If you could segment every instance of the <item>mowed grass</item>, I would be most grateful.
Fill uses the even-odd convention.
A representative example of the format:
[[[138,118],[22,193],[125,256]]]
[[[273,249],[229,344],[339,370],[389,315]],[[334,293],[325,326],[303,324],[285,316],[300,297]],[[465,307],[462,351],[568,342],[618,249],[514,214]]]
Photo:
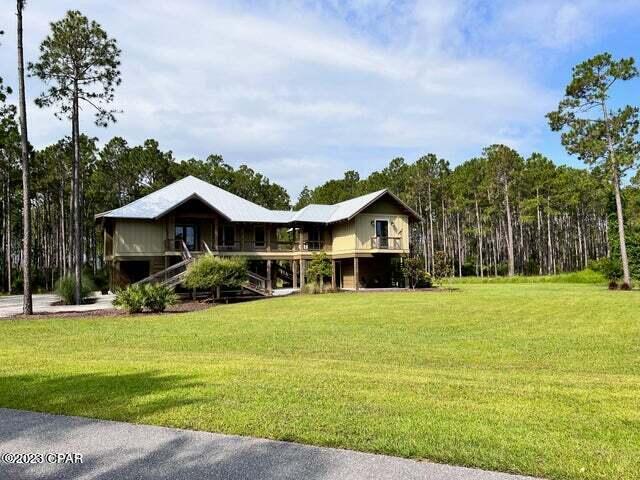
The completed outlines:
[[[289,297],[220,307],[190,314],[104,318],[0,321],[0,406],[288,440],[534,475],[555,479],[640,479],[640,294],[636,292],[611,292],[601,285],[541,284],[460,285],[452,292],[371,293]]]

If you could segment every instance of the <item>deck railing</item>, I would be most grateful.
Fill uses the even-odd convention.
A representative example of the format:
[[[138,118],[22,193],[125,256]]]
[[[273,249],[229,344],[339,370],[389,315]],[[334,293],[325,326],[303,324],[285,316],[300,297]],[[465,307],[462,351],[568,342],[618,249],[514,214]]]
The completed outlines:
[[[401,237],[375,236],[371,237],[371,249],[378,249],[401,250],[402,248],[401,241]]]

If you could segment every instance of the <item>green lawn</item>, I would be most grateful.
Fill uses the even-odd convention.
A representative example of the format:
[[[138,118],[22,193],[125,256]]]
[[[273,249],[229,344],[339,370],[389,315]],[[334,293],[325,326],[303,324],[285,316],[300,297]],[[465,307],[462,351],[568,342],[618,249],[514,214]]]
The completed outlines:
[[[640,292],[610,292],[603,286],[541,283],[519,284],[460,285],[452,292],[338,294],[281,298],[221,307],[190,314],[139,317],[0,321],[0,406],[298,441],[562,479],[640,479]]]

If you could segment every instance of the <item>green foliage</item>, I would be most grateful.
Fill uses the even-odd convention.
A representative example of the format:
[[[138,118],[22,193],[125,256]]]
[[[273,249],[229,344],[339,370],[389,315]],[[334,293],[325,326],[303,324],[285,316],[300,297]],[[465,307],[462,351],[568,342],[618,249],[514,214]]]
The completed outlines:
[[[200,257],[193,261],[188,267],[185,278],[184,283],[188,288],[212,291],[219,287],[228,287],[232,288],[241,286],[247,280],[247,264],[245,258],[235,257],[219,257],[208,254]]]
[[[117,307],[124,308],[130,314],[142,312],[144,307],[145,307],[146,293],[145,285],[133,284],[117,291],[113,304]]]
[[[178,298],[175,292],[169,287],[158,284],[145,284],[143,287],[144,307],[155,313],[163,312],[167,306],[173,305],[177,303]]]
[[[36,99],[36,104],[41,107],[59,106],[58,118],[72,115],[72,99],[74,95],[95,109],[97,126],[105,126],[115,119],[113,110],[108,110],[105,106],[113,101],[115,88],[121,81],[119,68],[120,64],[120,52],[115,39],[110,38],[97,22],[88,20],[80,11],[72,10],[67,12],[64,18],[51,24],[51,34],[44,39],[40,47],[40,57],[37,63],[29,63],[29,69],[33,75],[47,83],[48,89]]]
[[[312,259],[308,263],[306,269],[307,276],[312,279],[319,287],[321,291],[324,289],[324,278],[332,276],[332,266],[331,261],[325,252],[313,253]]]
[[[426,288],[431,287],[431,276],[425,269],[423,259],[418,257],[410,257],[405,259],[402,264],[402,273],[409,282],[409,287],[413,289],[417,288]]]
[[[75,302],[74,291],[75,293],[75,279],[73,275],[68,275],[61,278],[56,282],[55,289],[56,294],[59,296],[63,304],[68,305],[73,305]],[[95,288],[92,280],[88,275],[83,275],[81,282],[81,295],[83,299],[87,298]]]
[[[627,253],[631,277],[640,281],[640,225],[630,223],[627,225],[626,240]],[[617,216],[611,213],[608,224],[609,228],[609,233],[608,237],[611,254],[611,262],[618,268],[611,271],[618,276],[613,276],[603,272],[608,278],[618,280],[623,278],[620,251],[620,243],[618,233],[618,227]]]
[[[157,313],[163,312],[167,306],[173,305],[178,302],[178,297],[171,288],[158,284],[133,284],[117,291],[114,305],[118,307],[123,308],[129,313],[139,313],[146,309],[152,312]]]
[[[638,118],[639,108],[630,106],[626,106],[613,111],[608,104],[611,89],[616,82],[631,80],[639,75],[633,58],[615,60],[610,53],[603,53],[595,56],[574,67],[572,80],[566,88],[565,96],[559,104],[558,109],[547,115],[551,129],[555,131],[562,131],[561,141],[569,153],[576,155],[589,165],[603,164],[607,170],[617,175],[634,165],[640,152],[640,144],[637,139],[640,124]],[[594,118],[594,110],[599,117]]]
[[[528,276],[518,275],[511,277],[504,276],[479,278],[479,277],[456,277],[448,279],[450,283],[461,284],[525,284],[548,283],[577,284],[605,285],[608,279],[601,273],[588,268],[580,271],[553,275],[536,275]]]
[[[622,267],[619,258],[613,258],[603,257],[603,258],[589,262],[589,269],[602,275],[608,280],[613,281],[619,280],[622,276]]]
[[[444,251],[436,251],[434,257],[434,263],[432,275],[435,282],[441,285],[443,279],[451,277],[453,274],[453,269],[450,260]]]

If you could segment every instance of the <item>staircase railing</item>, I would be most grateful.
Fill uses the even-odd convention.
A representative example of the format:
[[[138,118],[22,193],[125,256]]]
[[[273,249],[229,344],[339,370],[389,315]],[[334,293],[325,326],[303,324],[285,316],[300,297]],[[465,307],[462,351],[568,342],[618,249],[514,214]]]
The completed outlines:
[[[257,290],[266,294],[267,290],[266,285],[266,278],[260,275],[253,272],[248,272],[247,275],[247,283],[246,281],[247,286],[252,288],[253,290]]]
[[[165,269],[148,276],[141,280],[135,283],[138,284],[152,283],[154,282],[163,283],[167,282],[176,276],[186,271],[186,266],[193,261],[193,257],[189,257]]]

